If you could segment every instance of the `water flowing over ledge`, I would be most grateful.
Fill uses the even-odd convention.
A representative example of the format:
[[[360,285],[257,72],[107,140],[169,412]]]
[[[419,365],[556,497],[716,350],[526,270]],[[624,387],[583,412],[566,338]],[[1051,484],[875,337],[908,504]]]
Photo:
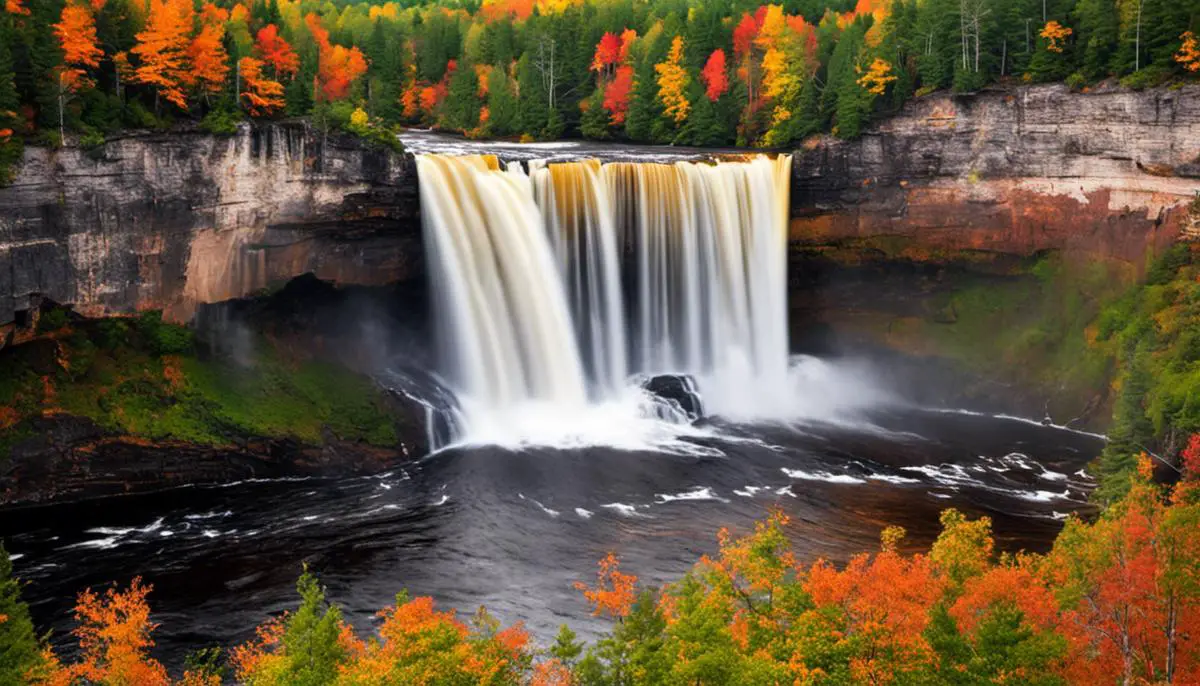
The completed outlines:
[[[786,250],[791,156],[754,156],[711,163],[609,163],[593,161],[502,166],[495,156],[425,154],[417,159],[432,287],[438,307],[438,342],[444,374],[459,397],[453,443],[655,445],[678,437],[686,418],[665,413],[632,380],[636,375],[677,374],[696,377],[712,411],[745,419],[776,415],[794,394],[789,373],[786,304]]]

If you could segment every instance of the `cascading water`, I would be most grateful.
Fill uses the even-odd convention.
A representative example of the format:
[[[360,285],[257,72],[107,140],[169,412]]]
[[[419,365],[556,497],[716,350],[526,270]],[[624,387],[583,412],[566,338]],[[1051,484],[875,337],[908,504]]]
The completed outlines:
[[[586,383],[566,300],[528,177],[518,167],[502,172],[495,158],[419,156],[418,166],[426,239],[439,315],[438,348],[449,357],[446,365],[464,411],[459,426],[466,434],[488,434],[494,422],[503,425],[507,409],[535,401],[570,408],[584,408],[587,400]]]
[[[711,163],[680,162],[673,164],[579,162],[532,166],[529,176],[517,164],[504,171],[494,157],[421,155],[417,158],[427,247],[439,315],[438,344],[460,405],[458,441],[516,444],[541,442],[613,443],[612,430],[638,435],[637,421],[657,414],[647,411],[645,395],[628,381],[631,374],[679,373],[697,377],[709,408],[740,418],[767,415],[790,394],[786,313],[786,233],[790,155]]]

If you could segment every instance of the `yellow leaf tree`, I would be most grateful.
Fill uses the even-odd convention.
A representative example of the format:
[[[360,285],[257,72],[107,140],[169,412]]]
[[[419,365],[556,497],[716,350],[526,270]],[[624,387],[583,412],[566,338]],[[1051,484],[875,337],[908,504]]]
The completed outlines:
[[[671,48],[665,61],[655,65],[660,100],[664,106],[664,114],[677,124],[683,122],[688,116],[691,107],[685,92],[691,80],[683,64],[683,40],[679,35],[673,39]]]

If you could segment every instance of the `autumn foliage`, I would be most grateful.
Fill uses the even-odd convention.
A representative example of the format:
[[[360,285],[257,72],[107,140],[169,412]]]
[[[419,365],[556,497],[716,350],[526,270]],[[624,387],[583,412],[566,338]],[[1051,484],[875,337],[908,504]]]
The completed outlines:
[[[273,24],[269,24],[258,31],[255,46],[262,60],[271,66],[276,75],[294,75],[299,69],[299,57],[289,44],[279,33],[277,26]]]
[[[659,99],[664,104],[664,115],[678,124],[687,118],[691,105],[687,98],[686,90],[690,79],[687,71],[683,66],[683,38],[675,35],[667,59],[655,66],[657,77]]]
[[[159,96],[182,109],[188,109],[186,88],[192,83],[192,74],[188,60],[194,14],[191,0],[150,0],[148,17],[145,29],[137,35],[138,43],[130,51],[141,60],[134,72],[135,81],[153,87]]]
[[[263,73],[264,61],[249,57],[245,57],[239,62],[241,78],[244,84],[241,95],[245,100],[248,108],[253,116],[263,116],[273,114],[284,107],[284,86],[280,83],[267,77]]]
[[[348,48],[330,43],[329,33],[322,25],[319,17],[314,14],[308,14],[305,19],[307,25],[319,49],[319,66],[316,86],[319,99],[334,100],[343,98],[348,94],[350,86],[367,71],[367,64],[364,54],[356,47]]]
[[[717,49],[710,54],[701,73],[701,77],[706,86],[705,93],[709,100],[716,102],[729,88],[725,52],[721,49]]]

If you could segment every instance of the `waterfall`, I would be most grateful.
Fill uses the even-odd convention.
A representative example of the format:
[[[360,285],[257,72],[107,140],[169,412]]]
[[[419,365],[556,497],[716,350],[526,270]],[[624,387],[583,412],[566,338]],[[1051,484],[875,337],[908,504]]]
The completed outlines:
[[[426,245],[437,303],[439,351],[446,355],[445,367],[465,409],[463,423],[465,432],[480,431],[479,422],[504,421],[504,410],[533,400],[578,408],[586,405],[587,389],[566,299],[529,178],[518,167],[502,172],[494,156],[447,157],[424,155],[417,158]]]
[[[531,171],[537,201],[541,208],[566,286],[577,331],[598,395],[602,397],[616,392],[625,381],[628,372],[624,314],[620,276],[620,252],[610,202],[598,160],[542,166]]]
[[[583,162],[532,164],[528,176],[517,163],[504,170],[494,156],[418,156],[421,199],[444,371],[460,400],[460,440],[503,443],[528,441],[531,424],[567,435],[581,424],[595,429],[596,409],[629,404],[631,374],[679,373],[696,376],[708,405],[729,416],[754,419],[789,399],[786,293],[786,234],[791,156],[756,156],[722,162],[616,163]]]

